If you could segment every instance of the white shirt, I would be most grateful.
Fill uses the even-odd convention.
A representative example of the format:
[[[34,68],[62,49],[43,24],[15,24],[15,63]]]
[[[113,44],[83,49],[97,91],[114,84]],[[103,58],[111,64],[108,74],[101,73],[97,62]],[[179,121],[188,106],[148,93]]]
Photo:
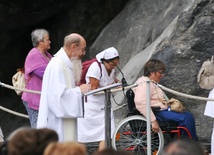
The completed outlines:
[[[39,112],[38,117],[37,128],[43,128],[45,127],[53,129],[58,133],[59,137],[59,141],[63,141],[63,118],[67,118],[82,117],[82,96],[80,88],[75,85],[74,73],[72,69],[73,65],[65,52],[62,47],[55,56],[60,58],[64,62],[65,67],[63,68],[61,63],[52,59],[49,63],[45,71],[43,79],[41,95]],[[70,86],[66,85],[66,81],[65,70],[68,76],[67,79],[71,79],[69,80]]]
[[[79,118],[78,121],[78,142],[84,143],[105,140],[105,109],[104,111],[105,103],[105,95],[103,94],[101,95],[91,95],[87,96],[87,102],[84,103],[85,111],[85,113],[84,118]],[[112,70],[111,74],[109,76],[106,69],[104,65],[102,64],[101,63],[102,71],[102,75],[101,77],[100,69],[96,61],[95,63],[92,63],[87,72],[86,76],[86,80],[87,84],[89,81],[89,77],[93,77],[99,80],[99,87],[101,87],[109,85],[114,83],[115,74],[115,70]],[[111,134],[112,136],[115,129],[114,117],[112,109],[111,110]]]

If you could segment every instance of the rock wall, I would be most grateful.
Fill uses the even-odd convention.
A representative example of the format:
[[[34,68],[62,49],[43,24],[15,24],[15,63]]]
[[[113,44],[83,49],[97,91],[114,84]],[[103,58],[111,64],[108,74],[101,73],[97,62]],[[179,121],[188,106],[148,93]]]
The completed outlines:
[[[4,0],[4,3],[0,3],[0,11],[4,11],[0,16],[0,37],[1,41],[0,54],[0,81],[11,84],[11,76],[15,73],[16,68],[22,66],[26,55],[32,46],[30,40],[30,33],[34,28],[43,27],[50,31],[52,44],[50,53],[55,53],[62,45],[63,39],[65,35],[71,32],[77,32],[83,35],[86,39],[88,43],[87,51],[87,58],[92,57],[102,50],[108,47],[113,46],[117,48],[120,54],[120,65],[128,83],[132,84],[143,74],[142,69],[145,62],[151,58],[157,58],[165,62],[167,67],[166,74],[161,84],[177,91],[193,95],[206,97],[209,91],[201,89],[198,85],[196,81],[197,74],[203,62],[213,54],[213,24],[214,2],[210,0],[137,0],[124,1],[126,0],[94,1],[92,2],[87,0],[77,1],[56,2],[54,5],[52,0],[43,3],[39,1],[36,4],[28,2],[18,4],[18,2],[9,3],[7,0]],[[212,119],[203,115],[205,105],[205,101],[191,99],[175,95],[169,92],[166,92],[169,97],[175,97],[182,101],[187,108],[195,116],[198,135],[200,139],[210,140],[212,125]],[[8,89],[0,88],[1,95],[17,99],[15,93]],[[126,113],[126,107],[115,111],[117,122],[124,118]],[[115,97],[118,103],[122,102],[124,98],[123,93],[117,93]],[[5,124],[4,120],[0,119],[0,125]],[[122,75],[118,73],[118,79]],[[113,108],[119,108],[115,104]],[[5,113],[4,118],[7,118]]]
[[[163,85],[176,91],[191,95],[208,97],[208,91],[200,88],[196,81],[198,72],[203,62],[211,57],[213,53],[213,17],[213,1],[208,0],[192,1],[191,0],[185,1],[176,0],[172,1],[165,0],[163,1],[149,0],[141,1],[139,0],[129,1],[129,2],[120,14],[105,27],[91,47],[90,51],[100,50],[114,45],[119,51],[120,55],[120,65],[128,83],[133,84],[143,73],[143,66],[148,59],[155,58],[162,60],[167,66],[166,74],[161,83]],[[212,119],[203,115],[206,101],[191,99],[173,94],[170,92],[166,92],[169,97],[175,97],[182,101],[188,110],[194,115],[196,122],[196,126],[199,139],[205,139],[210,140],[212,125],[213,124]],[[116,101],[119,103],[123,102],[124,98],[123,93],[117,93],[115,97]],[[116,121],[118,122],[126,116],[121,114],[121,110],[115,111],[116,117]],[[118,109],[120,107],[115,104],[113,104],[114,109]],[[121,79],[121,74],[118,72],[118,78]]]
[[[11,0],[13,1],[1,0],[0,5],[0,38],[1,42],[0,51],[0,81],[7,84],[12,84],[11,79],[17,68],[23,67],[24,61],[27,54],[32,47],[30,35],[33,29],[40,28],[44,28],[50,31],[51,49],[48,51],[53,54],[57,52],[63,44],[64,36],[74,32],[82,34],[87,39],[87,51],[96,38],[104,27],[121,11],[128,0],[107,0],[109,1],[95,0],[91,1],[85,0],[68,0],[58,1],[50,0],[42,1],[44,0],[31,1],[25,0],[19,1]],[[21,102],[20,96],[16,96],[15,91],[9,89],[0,87],[0,105],[19,112],[26,114],[24,107]],[[1,110],[0,113],[0,125],[6,137],[11,132],[20,126],[29,125],[28,120],[8,113]],[[87,52],[87,56],[85,58],[89,57],[89,52]]]
[[[50,31],[51,49],[48,51],[53,54],[57,52],[63,44],[63,40],[65,36],[73,32],[77,32],[81,34],[86,38],[87,42],[87,46],[86,50],[88,50],[91,45],[94,41],[100,32],[123,8],[127,1],[128,0],[117,0],[115,1],[111,0],[107,1],[93,0],[95,1],[79,0],[80,1],[72,0],[58,1],[48,0],[44,2],[40,0],[36,1],[12,1],[2,0],[0,3],[0,38],[1,42],[0,51],[0,81],[6,83],[11,84],[11,76],[15,73],[17,68],[22,67],[27,54],[32,47],[30,35],[33,29],[40,28],[44,28]],[[0,88],[0,94],[14,97],[15,94],[10,91]],[[89,56],[89,52],[85,58],[85,59]]]

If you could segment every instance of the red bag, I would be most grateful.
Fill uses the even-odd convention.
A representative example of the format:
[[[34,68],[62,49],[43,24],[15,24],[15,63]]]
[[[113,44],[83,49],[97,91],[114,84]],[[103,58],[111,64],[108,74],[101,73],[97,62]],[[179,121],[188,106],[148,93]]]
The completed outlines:
[[[99,62],[98,61],[96,58],[92,58],[94,59],[84,61],[82,64],[82,71],[81,78],[79,84],[79,85],[87,83],[86,82],[85,77],[88,70],[88,69],[93,62],[97,62],[100,69],[101,75],[102,77],[102,74],[101,63]]]

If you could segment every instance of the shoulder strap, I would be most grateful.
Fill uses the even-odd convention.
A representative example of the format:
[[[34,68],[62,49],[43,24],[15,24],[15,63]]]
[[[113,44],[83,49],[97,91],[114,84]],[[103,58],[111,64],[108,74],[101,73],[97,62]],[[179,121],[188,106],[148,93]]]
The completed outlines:
[[[101,64],[95,57],[97,64],[98,62],[98,65],[100,69],[101,76],[99,77],[102,77],[102,69]]]

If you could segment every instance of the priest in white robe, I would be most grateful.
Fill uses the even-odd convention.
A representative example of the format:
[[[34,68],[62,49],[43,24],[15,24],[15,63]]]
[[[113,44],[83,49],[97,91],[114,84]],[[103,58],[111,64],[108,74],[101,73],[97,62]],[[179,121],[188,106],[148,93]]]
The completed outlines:
[[[74,33],[69,35],[64,38],[64,44],[62,48],[56,53],[49,63],[45,71],[43,79],[41,95],[37,126],[37,128],[42,128],[46,127],[54,130],[58,133],[59,141],[64,141],[65,137],[64,132],[65,131],[63,123],[65,123],[64,119],[65,120],[69,120],[66,118],[70,118],[70,120],[83,116],[82,95],[90,90],[90,84],[85,84],[78,86],[77,85],[80,79],[82,68],[81,58],[85,55],[86,42],[84,38],[78,34]],[[69,132],[74,132],[71,128]],[[77,128],[76,126],[73,128]]]
[[[206,107],[205,108],[204,115],[214,118],[214,101],[207,101]],[[211,141],[211,155],[214,155],[214,125],[213,123],[213,127]],[[213,98],[214,100],[214,87],[210,92],[208,98]]]

